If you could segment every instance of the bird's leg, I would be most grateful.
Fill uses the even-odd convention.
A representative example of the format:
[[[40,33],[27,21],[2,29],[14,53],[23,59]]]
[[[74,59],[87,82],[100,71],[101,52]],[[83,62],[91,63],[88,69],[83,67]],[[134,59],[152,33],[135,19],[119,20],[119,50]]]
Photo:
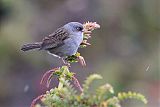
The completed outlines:
[[[64,59],[66,58],[62,58],[63,63],[67,66],[70,67],[71,67],[70,63],[69,62]]]

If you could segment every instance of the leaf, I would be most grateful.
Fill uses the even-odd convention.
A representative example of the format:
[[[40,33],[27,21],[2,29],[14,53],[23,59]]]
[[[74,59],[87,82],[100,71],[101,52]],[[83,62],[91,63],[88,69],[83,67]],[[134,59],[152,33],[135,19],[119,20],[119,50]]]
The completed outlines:
[[[102,76],[101,76],[97,74],[93,74],[88,77],[87,78],[84,83],[83,86],[83,93],[86,93],[88,91],[89,87],[89,85],[94,81],[92,80],[98,79],[102,79]]]
[[[117,97],[118,97],[119,100],[123,100],[131,98],[129,99],[136,99],[143,102],[145,104],[147,104],[147,98],[146,100],[145,96],[142,95],[142,94],[134,92],[129,91],[128,93],[124,92],[119,92]]]

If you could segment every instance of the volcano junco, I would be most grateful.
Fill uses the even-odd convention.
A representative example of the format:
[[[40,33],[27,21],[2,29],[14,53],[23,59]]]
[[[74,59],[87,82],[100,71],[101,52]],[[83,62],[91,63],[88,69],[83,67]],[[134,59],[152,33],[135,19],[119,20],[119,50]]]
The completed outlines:
[[[70,22],[59,28],[54,32],[48,36],[45,37],[42,41],[43,42],[38,42],[34,43],[26,44],[22,46],[21,50],[26,51],[34,49],[45,50],[52,54],[53,55],[61,58],[65,58],[66,56],[70,56],[75,55],[79,47],[83,40],[83,25],[81,23],[77,22]]]

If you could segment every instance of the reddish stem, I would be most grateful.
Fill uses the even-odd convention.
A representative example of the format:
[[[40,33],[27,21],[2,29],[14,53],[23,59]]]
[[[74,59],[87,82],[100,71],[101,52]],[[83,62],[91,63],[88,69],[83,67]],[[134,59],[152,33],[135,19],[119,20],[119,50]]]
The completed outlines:
[[[47,87],[50,87],[48,85],[50,82],[51,76],[52,78],[52,73],[56,71],[57,70],[59,70],[59,68],[55,68],[53,69],[48,71],[43,75],[41,80],[40,83],[41,84],[43,84],[47,78]]]
[[[34,107],[37,101],[40,100],[44,97],[44,95],[40,95],[34,99],[31,104],[30,107]]]
[[[80,91],[83,92],[83,90],[77,78],[73,76],[72,78],[74,82],[74,85],[79,88]]]

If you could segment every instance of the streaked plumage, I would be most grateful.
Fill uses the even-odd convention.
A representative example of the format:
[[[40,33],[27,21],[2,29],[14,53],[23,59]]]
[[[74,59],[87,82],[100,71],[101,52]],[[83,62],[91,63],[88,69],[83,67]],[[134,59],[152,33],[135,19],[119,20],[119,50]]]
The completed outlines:
[[[46,50],[52,54],[53,54],[60,57],[70,56],[76,54],[77,51],[79,46],[83,39],[83,34],[82,29],[83,31],[83,25],[81,23],[77,22],[71,22],[67,24],[62,27],[61,27],[58,29],[53,33],[48,36],[45,37],[42,41],[43,42],[38,42],[30,44],[23,45],[21,49],[21,50],[26,51],[33,49],[39,48],[37,49],[41,50]]]

